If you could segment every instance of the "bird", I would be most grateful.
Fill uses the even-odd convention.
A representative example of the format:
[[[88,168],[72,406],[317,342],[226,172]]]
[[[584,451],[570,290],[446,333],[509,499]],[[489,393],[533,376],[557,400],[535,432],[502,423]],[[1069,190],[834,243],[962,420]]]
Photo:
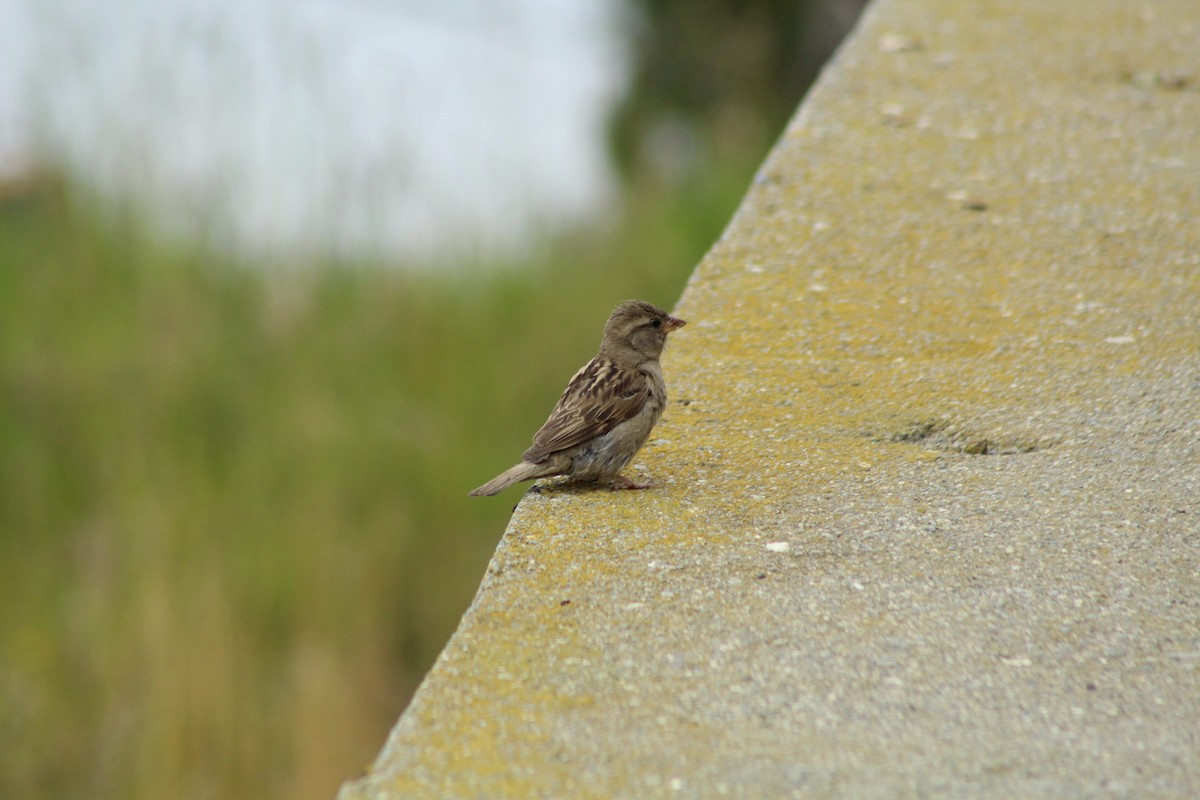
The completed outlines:
[[[532,446],[523,453],[519,463],[470,492],[469,496],[492,496],[519,482],[546,477],[567,476],[571,483],[607,482],[612,489],[646,489],[652,484],[636,482],[619,474],[646,441],[668,401],[660,360],[668,334],[687,323],[650,303],[636,299],[620,302],[607,320],[598,354],[574,374],[544,425],[534,434]]]

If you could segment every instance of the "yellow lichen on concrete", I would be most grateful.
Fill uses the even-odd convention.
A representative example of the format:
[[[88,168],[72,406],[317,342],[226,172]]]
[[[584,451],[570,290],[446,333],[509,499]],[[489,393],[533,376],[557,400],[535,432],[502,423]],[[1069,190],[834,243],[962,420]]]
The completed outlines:
[[[1200,67],[1200,5],[1192,2],[881,0],[827,72],[759,173],[733,223],[693,275],[677,309],[690,325],[673,336],[664,360],[671,404],[631,471],[658,484],[644,492],[592,491],[547,483],[521,500],[472,608],[394,732],[371,776],[346,788],[344,797],[781,796],[1060,796],[1098,793],[1184,797],[1200,793],[1194,733],[1200,721],[1197,552],[1200,390]]]

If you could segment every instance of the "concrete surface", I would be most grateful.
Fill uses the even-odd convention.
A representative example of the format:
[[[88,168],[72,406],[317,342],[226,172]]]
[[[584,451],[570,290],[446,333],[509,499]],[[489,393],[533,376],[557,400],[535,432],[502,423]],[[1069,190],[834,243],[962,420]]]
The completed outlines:
[[[472,607],[367,777],[345,788],[342,797],[1056,797],[1200,798],[1200,2],[1112,0],[879,0],[823,77],[764,166],[730,228],[697,270],[677,309],[691,324],[674,337],[663,362],[673,400],[640,465],[661,488],[640,493],[546,489],[522,500]]]

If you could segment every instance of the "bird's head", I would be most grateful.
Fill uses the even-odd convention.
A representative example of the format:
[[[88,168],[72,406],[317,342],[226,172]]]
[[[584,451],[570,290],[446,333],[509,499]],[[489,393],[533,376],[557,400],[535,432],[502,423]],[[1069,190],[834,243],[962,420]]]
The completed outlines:
[[[607,321],[601,346],[601,353],[624,365],[632,367],[642,362],[658,358],[662,353],[668,333],[683,326],[686,322],[649,303],[638,300],[628,300],[617,306]]]

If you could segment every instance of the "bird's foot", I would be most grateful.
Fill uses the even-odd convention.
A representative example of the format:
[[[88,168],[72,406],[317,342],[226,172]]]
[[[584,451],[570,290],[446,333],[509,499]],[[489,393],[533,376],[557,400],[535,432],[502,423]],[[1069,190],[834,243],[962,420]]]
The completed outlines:
[[[650,488],[654,485],[651,482],[639,483],[621,475],[618,475],[611,480],[611,490],[638,490]]]

